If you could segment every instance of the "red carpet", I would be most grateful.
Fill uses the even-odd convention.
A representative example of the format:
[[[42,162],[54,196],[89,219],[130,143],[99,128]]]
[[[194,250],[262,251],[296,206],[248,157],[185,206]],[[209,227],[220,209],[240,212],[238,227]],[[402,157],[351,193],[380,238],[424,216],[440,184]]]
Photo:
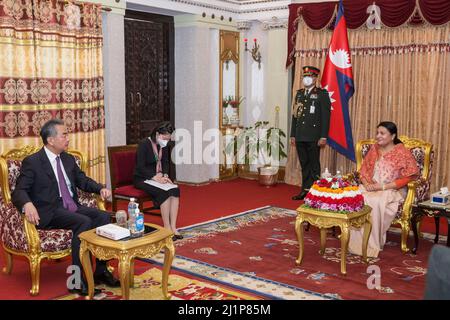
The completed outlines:
[[[171,300],[260,300],[263,298],[256,296],[225,286],[204,280],[200,280],[188,274],[175,270],[171,270],[168,285],[168,290],[171,295]],[[161,287],[161,279],[162,267],[139,263],[135,268],[134,287],[130,289],[130,300],[165,300]],[[95,287],[101,290],[101,293],[95,296],[93,300],[122,300],[122,294],[121,288],[112,288],[102,285]],[[69,294],[58,298],[58,300],[85,300],[85,297],[74,294]]]
[[[255,277],[278,282],[285,285],[343,299],[386,299],[390,300],[407,299],[423,299],[426,271],[429,252],[433,244],[429,241],[422,240],[418,255],[402,254],[400,250],[400,238],[398,234],[389,233],[387,243],[377,259],[371,259],[369,266],[363,263],[360,256],[347,255],[347,275],[340,274],[340,240],[328,234],[325,256],[319,255],[320,235],[317,228],[313,227],[303,235],[305,252],[302,264],[298,267],[294,262],[298,255],[298,244],[294,229],[295,215],[279,215],[279,209],[267,208],[239,216],[189,228],[182,231],[186,238],[176,243],[176,255],[215,266],[222,272],[228,270],[234,273],[249,274]],[[368,266],[378,267],[381,275],[381,286],[380,290],[368,288],[367,282],[372,272],[367,271]],[[200,267],[196,266],[191,271],[207,277],[212,272],[204,273]]]
[[[301,191],[298,187],[282,184],[269,188],[261,186],[256,181],[241,179],[226,181],[200,186],[192,186],[180,185],[181,193],[180,211],[177,225],[181,227],[264,206],[269,205],[292,209],[297,208],[302,202],[291,200],[291,197]],[[15,257],[13,270],[11,275],[0,274],[0,299],[49,299],[66,294],[65,282],[68,275],[64,272],[70,263],[70,259],[66,259],[59,262],[42,262],[41,275],[40,295],[36,297],[30,297],[29,292],[31,282],[28,263],[24,258]],[[425,218],[422,227],[423,231],[434,233],[434,220]],[[162,224],[161,217],[147,214],[145,218],[146,222]],[[446,234],[447,230],[443,221],[440,234]],[[126,209],[127,202],[120,202],[118,207]],[[3,251],[0,255],[0,266],[4,266]]]

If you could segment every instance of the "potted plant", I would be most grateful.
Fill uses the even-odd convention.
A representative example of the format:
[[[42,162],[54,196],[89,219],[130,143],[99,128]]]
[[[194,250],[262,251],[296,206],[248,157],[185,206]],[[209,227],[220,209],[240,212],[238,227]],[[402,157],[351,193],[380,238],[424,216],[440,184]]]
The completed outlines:
[[[275,184],[277,180],[279,163],[281,160],[287,157],[284,142],[286,135],[283,130],[273,127],[269,127],[269,121],[258,121],[253,126],[245,128],[241,130],[235,130],[233,139],[228,139],[225,149],[225,153],[234,155],[238,165],[242,166],[247,169],[256,169],[260,183],[267,185],[271,185]]]

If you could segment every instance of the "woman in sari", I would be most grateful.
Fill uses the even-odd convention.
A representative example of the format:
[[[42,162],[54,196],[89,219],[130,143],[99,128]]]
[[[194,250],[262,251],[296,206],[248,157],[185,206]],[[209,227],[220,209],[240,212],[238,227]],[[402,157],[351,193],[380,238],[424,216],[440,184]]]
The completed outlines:
[[[389,122],[381,122],[377,127],[376,142],[370,149],[364,159],[360,171],[362,185],[360,187],[363,193],[365,203],[372,208],[371,214],[372,226],[372,230],[369,239],[367,253],[368,257],[378,257],[379,251],[381,251],[386,241],[386,233],[395,217],[400,203],[406,196],[406,187],[409,182],[414,180],[418,177],[419,171],[416,161],[409,150],[404,146],[398,137],[396,124]],[[356,254],[361,255],[362,251],[363,229],[356,230],[352,228],[350,231],[349,252]]]

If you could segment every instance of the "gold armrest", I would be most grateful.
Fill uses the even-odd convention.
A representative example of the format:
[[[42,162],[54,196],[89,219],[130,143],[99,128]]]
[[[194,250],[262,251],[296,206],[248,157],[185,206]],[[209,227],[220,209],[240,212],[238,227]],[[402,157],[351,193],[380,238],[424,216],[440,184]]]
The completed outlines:
[[[416,180],[415,181],[411,181],[407,184],[408,190],[409,193],[409,190],[413,190],[415,193],[416,188],[422,183]]]
[[[97,206],[99,210],[101,210],[106,211],[105,200],[103,200],[101,196],[96,194],[95,196],[97,201]]]
[[[40,244],[40,239],[35,225],[27,220],[24,214],[22,214],[25,232],[27,239],[27,240],[29,247],[28,249],[30,253],[38,253],[41,251]]]

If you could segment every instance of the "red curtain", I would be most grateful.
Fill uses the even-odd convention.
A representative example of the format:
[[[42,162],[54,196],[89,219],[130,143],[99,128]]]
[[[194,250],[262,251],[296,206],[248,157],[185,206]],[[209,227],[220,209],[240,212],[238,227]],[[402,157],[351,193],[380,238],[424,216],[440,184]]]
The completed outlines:
[[[384,25],[390,27],[397,27],[407,22],[411,24],[419,24],[423,23],[423,19],[434,25],[441,25],[450,22],[450,0],[417,0],[418,6],[416,8],[416,0],[344,0],[343,2],[347,28],[354,29],[358,28],[364,24],[370,15],[366,12],[368,7],[374,3],[381,8],[381,20]],[[324,3],[290,4],[289,8],[288,43],[288,55],[286,65],[287,68],[293,62],[293,58],[298,19],[302,18],[310,29],[318,30],[327,27],[332,28],[333,25],[335,12],[337,8],[338,2],[322,2]],[[418,9],[420,9],[421,15],[419,14]]]

